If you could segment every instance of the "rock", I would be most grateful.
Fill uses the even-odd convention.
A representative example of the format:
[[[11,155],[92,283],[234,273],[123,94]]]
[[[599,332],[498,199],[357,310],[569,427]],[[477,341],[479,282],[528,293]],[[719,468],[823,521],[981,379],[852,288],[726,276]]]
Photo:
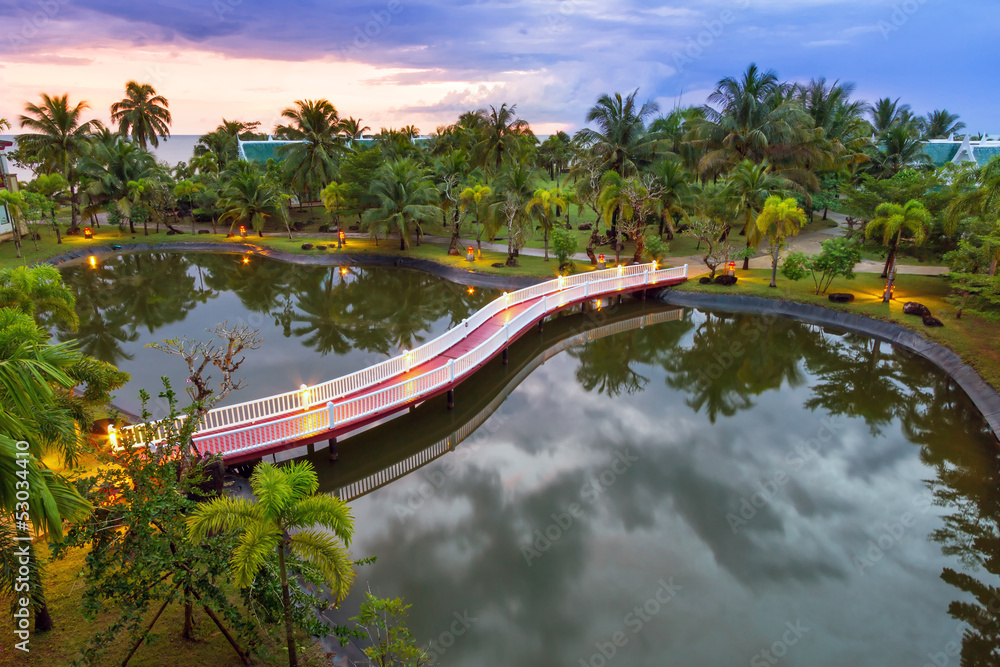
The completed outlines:
[[[319,226],[317,231],[321,233],[327,233],[331,231],[330,229],[330,225],[325,224],[320,226]]]
[[[828,300],[835,303],[849,303],[854,301],[855,297],[852,293],[830,293],[828,296]]]
[[[319,244],[321,245],[316,245],[315,248],[317,250],[326,250],[327,246],[325,245],[323,245]]]
[[[349,231],[356,232],[360,230],[360,227],[357,225],[352,225],[349,227]]]
[[[909,315],[913,315],[921,317],[931,317],[931,311],[924,305],[917,302],[905,302],[903,308],[903,313]]]
[[[943,322],[929,314],[922,316],[923,325],[930,327],[944,327]]]
[[[197,229],[197,234],[201,235],[206,234],[210,234],[211,232],[210,230],[204,229],[199,229],[198,231]]]
[[[168,230],[165,235],[171,236],[181,234],[182,232],[177,231],[173,230]]]
[[[449,248],[448,254],[452,256],[461,256],[462,254],[458,249],[454,248]]]
[[[738,279],[736,276],[723,275],[719,275],[715,277],[715,283],[721,285],[727,286],[731,286],[737,283]]]
[[[303,243],[300,247],[304,250],[310,250],[314,248],[313,244],[309,243]]]
[[[506,268],[505,264],[501,262],[497,262],[490,265],[494,268]]]
[[[702,284],[709,284],[713,283],[711,278],[707,276],[702,276],[704,277],[699,278],[699,283]]]
[[[592,230],[592,226],[593,227],[591,223],[586,223],[578,225],[578,230],[584,231],[588,231]]]

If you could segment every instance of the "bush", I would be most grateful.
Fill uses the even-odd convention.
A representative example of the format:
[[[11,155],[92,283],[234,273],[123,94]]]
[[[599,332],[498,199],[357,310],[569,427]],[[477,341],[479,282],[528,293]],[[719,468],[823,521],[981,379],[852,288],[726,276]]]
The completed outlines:
[[[793,281],[797,281],[802,279],[809,275],[810,271],[809,267],[810,263],[810,258],[801,252],[794,252],[787,255],[780,269],[781,274],[786,278]]]
[[[645,250],[651,261],[661,261],[669,249],[669,244],[662,239],[657,233],[648,233],[644,241]]]
[[[571,232],[561,228],[557,228],[553,230],[553,251],[559,261],[561,267],[569,263],[570,258],[578,251],[578,244],[577,237]]]
[[[849,280],[854,278],[854,267],[861,259],[861,252],[858,244],[846,238],[841,237],[824,241],[821,245],[821,252],[814,256],[807,256],[801,252],[789,253],[781,267],[781,274],[793,281],[800,280],[810,273],[814,281],[816,295],[826,293],[835,277],[842,277]]]

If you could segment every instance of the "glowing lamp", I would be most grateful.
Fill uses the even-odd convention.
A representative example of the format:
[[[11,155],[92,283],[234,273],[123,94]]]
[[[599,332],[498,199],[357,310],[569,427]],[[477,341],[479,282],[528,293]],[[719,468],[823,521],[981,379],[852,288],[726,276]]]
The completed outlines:
[[[468,246],[470,247],[467,247],[467,255],[466,257],[467,261],[474,261],[474,249],[472,246]]]
[[[474,288],[470,286],[467,290],[468,294],[474,294]]]
[[[348,273],[348,269],[346,267],[342,267],[340,270],[341,275],[343,276],[347,274]]]
[[[308,405],[310,397],[310,393],[307,385],[303,383],[300,386],[300,394],[302,406],[304,407]]]
[[[242,238],[245,238],[247,235],[247,231],[245,226],[241,225],[239,228],[239,233]]]
[[[91,255],[88,260],[91,267],[96,269],[97,265],[97,261],[95,256]]]
[[[598,269],[602,269],[606,268],[606,262],[605,255],[603,254],[599,254],[598,257]]]
[[[732,261],[727,264],[726,269],[726,274],[731,277],[735,276],[736,264]]]
[[[619,275],[623,275],[624,269],[624,265],[619,265],[618,267],[618,271]]]
[[[113,449],[118,449],[118,439],[117,432],[113,424],[109,424],[107,427],[107,431],[109,442]]]
[[[338,248],[343,247],[346,243],[346,233],[341,229],[338,233]]]
[[[91,228],[85,226],[84,231],[84,235],[85,239],[93,239],[93,232]]]
[[[249,257],[245,256],[244,256],[242,260],[243,264],[249,264]]]

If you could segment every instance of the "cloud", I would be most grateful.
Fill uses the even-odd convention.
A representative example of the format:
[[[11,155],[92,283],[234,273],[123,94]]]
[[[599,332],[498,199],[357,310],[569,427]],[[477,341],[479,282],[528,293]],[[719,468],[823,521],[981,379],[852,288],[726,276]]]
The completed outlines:
[[[831,47],[849,44],[849,40],[839,39],[826,39],[824,40],[818,40],[806,42],[802,45],[808,47]]]

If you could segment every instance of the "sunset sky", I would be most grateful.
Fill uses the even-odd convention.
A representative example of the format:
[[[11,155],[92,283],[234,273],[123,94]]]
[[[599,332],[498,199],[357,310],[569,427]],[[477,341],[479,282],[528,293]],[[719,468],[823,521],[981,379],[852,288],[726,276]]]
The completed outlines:
[[[426,133],[469,109],[505,101],[513,103],[539,134],[582,128],[586,110],[602,92],[640,90],[640,97],[654,97],[666,111],[675,104],[701,104],[719,77],[740,74],[751,61],[776,70],[783,79],[805,81],[812,77],[855,81],[859,98],[900,97],[920,113],[943,107],[959,114],[973,132],[1000,132],[995,112],[1000,94],[994,74],[1000,7],[986,1],[903,0],[681,0],[671,3],[577,0],[394,0],[370,2],[269,2],[257,0],[0,0],[0,116],[15,122],[26,100],[37,100],[41,91],[89,101],[94,117],[107,121],[109,104],[121,97],[127,79],[150,83],[170,100],[174,134],[200,134],[214,128],[221,118],[262,121],[266,129],[274,126],[281,109],[297,99],[327,97],[344,116],[362,117],[372,128],[413,124]]]

